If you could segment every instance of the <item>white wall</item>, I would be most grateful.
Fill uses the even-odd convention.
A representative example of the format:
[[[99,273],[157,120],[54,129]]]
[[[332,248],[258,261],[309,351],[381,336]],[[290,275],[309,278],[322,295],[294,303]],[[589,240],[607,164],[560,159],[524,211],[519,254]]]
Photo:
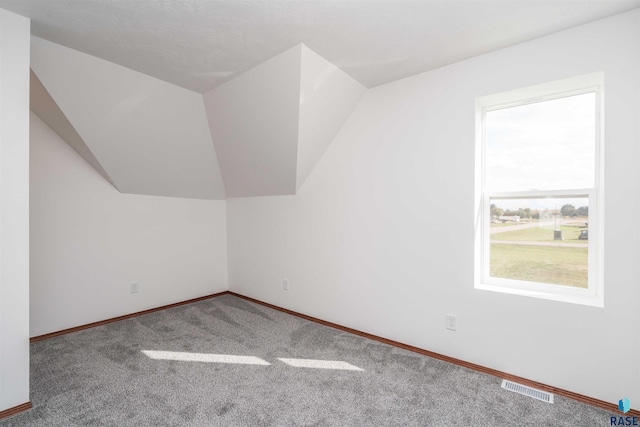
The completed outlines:
[[[639,236],[638,164],[640,160],[638,123],[640,75],[639,53],[640,10],[636,10],[369,90],[296,196],[227,200],[230,290],[343,325],[611,402],[627,396],[635,408],[640,408],[640,344],[638,334],[640,322],[640,248],[634,236]],[[476,97],[596,71],[605,71],[606,192],[605,199],[605,308],[597,308],[474,290],[474,110]],[[445,331],[445,312],[458,315],[458,332]],[[282,291],[283,278],[290,280],[290,291]]]
[[[227,290],[226,227],[225,201],[202,200],[121,194],[36,116],[31,113],[31,337],[92,322]],[[130,282],[139,282],[139,294],[130,294]]]
[[[29,212],[29,52],[30,20],[0,9],[0,240],[0,411],[25,403],[29,401]]]

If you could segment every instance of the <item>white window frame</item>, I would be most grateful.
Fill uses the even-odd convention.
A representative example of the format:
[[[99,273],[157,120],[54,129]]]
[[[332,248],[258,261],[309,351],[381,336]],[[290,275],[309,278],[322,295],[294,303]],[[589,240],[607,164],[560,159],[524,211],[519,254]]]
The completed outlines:
[[[604,131],[603,127],[604,73],[598,72],[483,97],[476,99],[476,163],[475,186],[476,190],[475,235],[475,268],[474,283],[476,289],[599,307],[604,307],[603,268],[603,201]],[[485,117],[487,112],[523,105],[578,95],[588,93],[596,93],[595,175],[593,188],[533,191],[491,192],[485,191],[486,138],[485,127]],[[586,289],[567,286],[493,277],[489,276],[490,252],[490,205],[492,199],[574,198],[575,197],[587,197],[589,206],[588,285]]]

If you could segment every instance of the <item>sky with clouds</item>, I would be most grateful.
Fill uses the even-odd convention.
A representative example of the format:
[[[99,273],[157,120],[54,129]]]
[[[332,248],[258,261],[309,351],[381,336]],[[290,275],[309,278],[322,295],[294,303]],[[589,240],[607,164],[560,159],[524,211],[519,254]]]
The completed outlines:
[[[486,132],[486,191],[566,190],[592,188],[595,182],[596,97],[595,92],[487,112],[485,120]],[[531,205],[534,201],[520,200],[508,201],[500,200],[496,205],[510,209],[517,206]],[[559,203],[559,200],[550,200],[546,203],[538,198],[535,205],[550,208]],[[575,206],[587,206],[587,199],[565,199]]]

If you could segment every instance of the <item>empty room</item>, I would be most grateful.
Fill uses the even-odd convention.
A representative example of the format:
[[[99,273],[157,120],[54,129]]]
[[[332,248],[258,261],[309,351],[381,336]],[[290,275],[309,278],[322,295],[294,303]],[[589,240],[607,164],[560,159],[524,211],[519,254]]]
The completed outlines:
[[[333,0],[0,0],[0,426],[585,426],[640,425],[640,0]]]

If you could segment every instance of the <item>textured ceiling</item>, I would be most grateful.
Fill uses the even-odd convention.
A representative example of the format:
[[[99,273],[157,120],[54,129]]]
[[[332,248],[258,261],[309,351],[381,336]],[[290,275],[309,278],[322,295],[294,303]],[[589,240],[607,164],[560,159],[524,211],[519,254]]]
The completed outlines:
[[[255,0],[99,0],[0,0],[0,7],[32,18],[32,34],[201,93],[208,91],[233,77],[302,42],[367,87],[371,87],[628,10],[640,7],[640,0],[524,0],[330,1],[291,0],[287,1]]]

